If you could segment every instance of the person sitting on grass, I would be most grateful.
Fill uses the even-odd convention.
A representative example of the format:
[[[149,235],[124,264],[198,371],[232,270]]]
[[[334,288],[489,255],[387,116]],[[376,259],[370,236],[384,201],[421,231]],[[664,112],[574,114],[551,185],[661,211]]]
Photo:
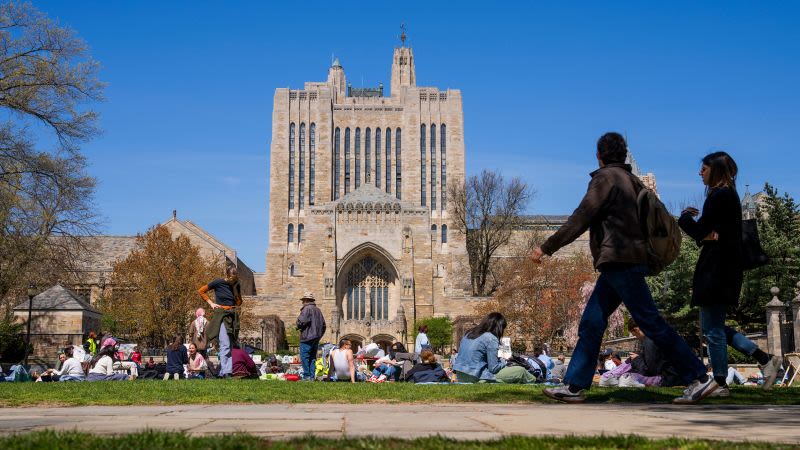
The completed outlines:
[[[483,319],[480,324],[469,331],[463,338],[459,346],[459,355],[453,368],[459,382],[473,383],[478,382],[527,383],[535,382],[535,377],[523,367],[519,366],[508,367],[505,360],[498,358],[498,352],[499,344],[507,325],[505,317],[500,312],[492,312]]]
[[[433,382],[445,382],[449,380],[446,372],[437,361],[433,351],[425,349],[420,356],[421,362],[415,365],[406,375],[406,380],[414,383]]]
[[[142,365],[142,355],[140,351],[138,346],[133,347],[133,351],[130,356],[130,360],[135,363],[137,367],[141,367]]]
[[[116,353],[115,345],[104,345],[90,361],[90,368],[88,374],[88,381],[119,381],[134,380],[136,376],[123,373],[114,373],[114,360]]]
[[[206,360],[193,343],[189,345],[188,356],[189,361],[186,374],[188,379],[204,379],[207,368]]]
[[[368,381],[377,383],[387,381],[387,379],[392,379],[396,371],[395,365],[397,362],[392,360],[390,357],[385,356],[376,360],[373,365],[372,377]]]
[[[45,373],[51,376],[52,381],[86,381],[86,376],[80,362],[73,355],[74,350],[72,346],[65,347],[61,356],[65,357],[60,369],[48,369]]]
[[[59,381],[59,375],[52,373],[57,368],[50,368],[41,373],[33,371],[31,375],[35,382],[48,382]],[[58,366],[62,368],[66,360],[66,354],[62,353],[58,355],[59,362]]]
[[[551,369],[550,380],[559,383],[563,382],[563,379],[566,372],[565,356],[563,354],[559,354],[557,358],[553,361],[554,365],[553,369]]]
[[[166,348],[167,358],[166,371],[163,377],[164,380],[168,380],[171,377],[177,380],[185,373],[185,367],[189,362],[188,354],[186,348],[183,344],[183,335],[177,334],[172,343]]]
[[[232,371],[231,376],[235,378],[257,378],[259,374],[258,368],[253,360],[245,350],[234,344],[231,351],[232,365]]]
[[[328,376],[330,380],[339,381],[349,381],[353,383],[357,381],[364,381],[366,377],[363,373],[356,371],[351,341],[348,339],[341,339],[338,348],[331,351],[329,357],[329,367]]]

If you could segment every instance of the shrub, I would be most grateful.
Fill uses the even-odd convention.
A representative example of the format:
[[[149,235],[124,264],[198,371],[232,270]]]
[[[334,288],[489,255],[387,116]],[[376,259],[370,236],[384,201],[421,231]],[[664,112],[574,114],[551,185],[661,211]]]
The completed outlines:
[[[25,336],[22,323],[16,323],[11,315],[0,319],[0,361],[11,363],[16,363],[23,359],[25,355]]]
[[[421,325],[428,325],[428,330],[427,334],[434,352],[441,354],[447,346],[452,344],[453,325],[451,319],[447,317],[431,317],[417,321],[415,325],[415,338],[419,334],[418,330]]]

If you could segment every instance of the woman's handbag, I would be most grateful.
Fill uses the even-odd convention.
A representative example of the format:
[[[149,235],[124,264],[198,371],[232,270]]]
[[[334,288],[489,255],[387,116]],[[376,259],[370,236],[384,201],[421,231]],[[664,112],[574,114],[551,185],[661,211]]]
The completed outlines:
[[[765,265],[769,262],[769,258],[761,247],[756,219],[748,219],[742,221],[742,268],[745,270],[751,270]]]

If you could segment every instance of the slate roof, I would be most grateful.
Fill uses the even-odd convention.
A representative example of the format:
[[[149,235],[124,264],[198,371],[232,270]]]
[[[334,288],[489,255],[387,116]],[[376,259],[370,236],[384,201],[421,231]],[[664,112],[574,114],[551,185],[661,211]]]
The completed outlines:
[[[82,297],[67,289],[58,284],[37,295],[33,299],[32,309],[37,311],[44,310],[73,310],[94,312],[100,314],[100,311],[94,308]],[[27,300],[14,308],[15,311],[27,311],[29,306],[29,301]]]

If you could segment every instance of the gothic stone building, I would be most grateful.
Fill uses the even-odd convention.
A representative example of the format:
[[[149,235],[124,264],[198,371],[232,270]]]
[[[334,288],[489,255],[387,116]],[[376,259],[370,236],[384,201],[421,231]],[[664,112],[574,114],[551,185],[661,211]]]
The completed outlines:
[[[327,340],[334,342],[346,336],[358,343],[412,341],[414,320],[430,316],[470,314],[472,308],[464,290],[469,284],[469,269],[464,236],[456,231],[448,208],[447,187],[464,180],[465,162],[462,98],[459,90],[417,86],[413,50],[404,46],[395,48],[391,68],[390,96],[384,95],[384,88],[351,88],[338,58],[329,69],[327,82],[306,82],[302,90],[280,88],[275,90],[272,125],[269,218],[269,245],[266,256],[266,274],[256,274],[256,315],[278,314],[287,324],[293,324],[301,305],[300,298],[305,291],[312,292],[328,323]]]

